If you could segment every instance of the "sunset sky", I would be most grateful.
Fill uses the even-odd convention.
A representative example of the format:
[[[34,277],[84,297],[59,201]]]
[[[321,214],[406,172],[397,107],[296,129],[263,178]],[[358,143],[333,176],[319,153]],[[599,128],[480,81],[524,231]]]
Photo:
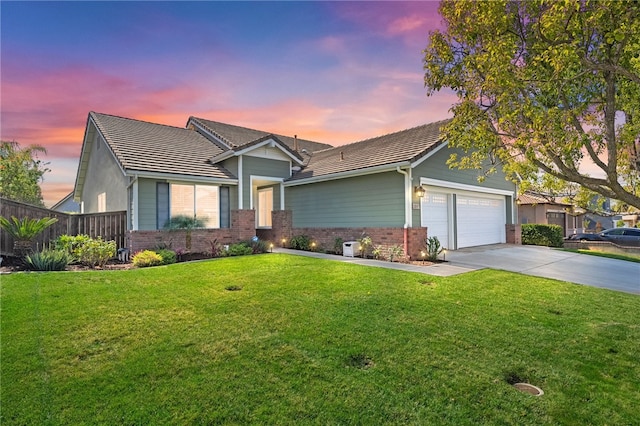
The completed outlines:
[[[209,119],[339,145],[450,117],[453,95],[448,91],[429,98],[423,86],[422,51],[426,46],[429,32],[441,25],[435,2],[20,2],[0,2],[1,27],[1,140],[16,140],[22,145],[41,144],[49,151],[42,159],[50,163],[42,188],[46,205],[50,206],[72,191],[88,112],[94,111],[183,127],[191,115]]]

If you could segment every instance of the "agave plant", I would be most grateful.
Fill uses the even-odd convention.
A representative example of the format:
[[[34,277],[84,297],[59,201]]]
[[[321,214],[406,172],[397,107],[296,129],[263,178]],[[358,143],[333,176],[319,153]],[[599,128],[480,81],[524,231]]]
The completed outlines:
[[[13,215],[10,220],[0,216],[0,227],[14,238],[14,252],[19,256],[23,256],[30,252],[33,239],[36,237],[47,228],[57,222],[59,219],[50,217],[38,219],[34,219],[27,217],[20,220]]]

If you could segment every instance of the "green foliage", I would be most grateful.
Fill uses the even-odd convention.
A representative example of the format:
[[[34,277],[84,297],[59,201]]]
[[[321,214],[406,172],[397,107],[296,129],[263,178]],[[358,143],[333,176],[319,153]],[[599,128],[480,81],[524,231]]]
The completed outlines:
[[[252,254],[257,254],[266,253],[269,251],[269,247],[267,242],[262,240],[257,239],[253,239],[251,240],[242,242],[242,244],[246,245],[252,249]]]
[[[403,256],[404,256],[404,250],[402,246],[398,245],[395,245],[388,248],[388,260],[391,262],[397,260]]]
[[[34,253],[26,256],[25,260],[27,265],[31,270],[38,271],[64,271],[71,261],[71,256],[66,251],[60,250],[51,250],[45,249],[40,252]]]
[[[587,202],[589,192],[624,201],[629,205],[640,207],[640,148],[637,137],[640,132],[640,60],[637,55],[640,50],[640,3],[626,0],[546,1],[483,1],[451,0],[442,2],[439,9],[445,29],[432,32],[424,56],[425,84],[428,96],[448,87],[459,97],[451,109],[455,117],[443,127],[444,136],[452,148],[460,148],[461,154],[450,158],[449,166],[479,171],[479,180],[503,167],[510,178],[519,183],[521,191],[535,189],[541,192],[557,193],[568,183],[576,183],[580,192],[577,199]],[[580,166],[585,163],[595,164],[598,173]]]
[[[92,240],[88,235],[83,234],[74,236],[65,234],[60,236],[56,239],[54,244],[56,249],[64,251],[70,255],[76,261],[78,261],[80,257],[80,248],[85,244]]]
[[[198,228],[205,228],[205,223],[202,219],[195,217],[184,215],[177,215],[171,217],[164,225],[164,229],[175,230],[190,230]]]
[[[22,148],[14,141],[0,141],[0,196],[12,200],[44,207],[41,190],[39,184],[44,174],[50,171],[45,165],[48,164],[37,158],[39,153],[46,154],[46,149],[38,145],[32,145]]]
[[[616,223],[616,227],[623,227],[625,226],[625,222],[622,220],[617,220]]]
[[[176,263],[177,259],[177,256],[175,251],[167,249],[158,249],[154,251],[162,258],[161,264],[164,265]]]
[[[358,240],[360,245],[360,249],[362,257],[366,257],[372,249],[373,245],[373,243],[372,238],[368,235],[364,233],[363,232],[360,239]]]
[[[438,256],[444,249],[439,241],[438,237],[434,236],[432,237],[428,237],[425,241],[425,248],[427,256],[427,260],[433,262],[437,261]]]
[[[38,219],[33,219],[26,217],[20,220],[13,215],[10,220],[0,216],[0,227],[13,237],[14,239],[24,241],[32,240],[47,228],[57,222],[58,218],[50,218],[50,217]]]
[[[298,236],[293,236],[290,241],[290,248],[298,250],[302,250],[309,251],[311,248],[311,238],[306,235],[296,235]]]
[[[145,267],[157,266],[162,264],[163,260],[162,256],[155,252],[150,250],[145,250],[135,254],[132,259],[133,265],[140,268]]]
[[[337,254],[342,254],[343,252],[343,248],[344,240],[340,237],[336,237],[334,240],[334,252]]]
[[[98,267],[103,267],[108,261],[116,256],[116,241],[104,241],[100,236],[96,239],[89,239],[77,247],[77,258],[80,263],[93,268]]]
[[[521,230],[522,244],[555,247],[563,247],[563,240],[562,227],[558,225],[534,224],[523,224]]]
[[[253,248],[246,243],[246,242],[243,242],[239,243],[230,245],[228,252],[229,256],[238,256],[249,255],[253,254]]]

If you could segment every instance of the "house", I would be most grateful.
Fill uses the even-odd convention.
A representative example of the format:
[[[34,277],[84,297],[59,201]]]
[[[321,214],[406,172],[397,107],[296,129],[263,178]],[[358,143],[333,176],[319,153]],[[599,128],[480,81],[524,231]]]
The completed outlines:
[[[583,233],[585,227],[583,223],[584,211],[575,209],[571,204],[561,202],[553,198],[549,198],[539,194],[528,192],[517,197],[518,215],[521,224],[552,224],[562,226],[564,236],[568,236],[575,233]]]
[[[52,206],[51,210],[68,213],[80,213],[80,205],[74,201],[73,197],[74,193],[72,192],[64,197],[59,201]]]
[[[206,244],[215,241],[229,243],[255,236],[280,244],[297,235],[309,235],[321,247],[330,248],[338,238],[347,241],[368,233],[376,245],[401,245],[407,253],[416,258],[424,244],[427,229],[430,236],[437,236],[444,247],[451,249],[512,241],[517,227],[516,186],[497,173],[479,184],[475,171],[448,169],[446,162],[452,151],[440,134],[441,121],[338,147],[299,138],[274,134],[190,116],[185,129],[92,112],[88,117],[73,198],[82,205],[83,212],[127,210],[130,248],[134,252],[172,239],[163,228],[173,215],[184,214],[205,219],[207,228],[194,231],[194,250],[206,249]],[[181,236],[172,234],[174,246]]]

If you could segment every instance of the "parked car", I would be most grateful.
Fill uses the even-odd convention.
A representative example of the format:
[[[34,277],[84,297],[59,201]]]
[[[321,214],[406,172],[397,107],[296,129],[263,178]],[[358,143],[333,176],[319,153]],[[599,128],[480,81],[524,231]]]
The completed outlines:
[[[587,233],[575,233],[564,239],[566,240],[579,241],[603,241],[604,239],[599,234]]]
[[[622,227],[618,228],[614,228],[603,231],[598,235],[604,240],[612,242],[619,245],[624,246],[629,246],[640,247],[640,229],[636,228],[631,228]]]

